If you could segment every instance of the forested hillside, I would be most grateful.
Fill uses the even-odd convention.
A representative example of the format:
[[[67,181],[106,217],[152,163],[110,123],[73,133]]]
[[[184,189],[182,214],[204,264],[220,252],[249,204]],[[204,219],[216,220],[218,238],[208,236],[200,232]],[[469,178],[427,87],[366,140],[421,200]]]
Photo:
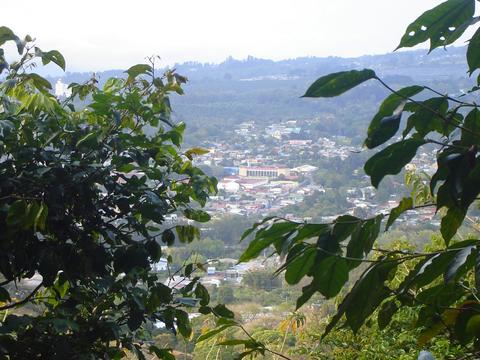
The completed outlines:
[[[447,50],[439,49],[427,56],[426,50],[406,51],[392,54],[346,58],[333,57],[321,58],[311,57],[277,61],[258,59],[251,57],[244,60],[237,60],[230,58],[219,64],[184,63],[175,65],[176,70],[189,79],[184,88],[186,96],[172,98],[174,117],[187,123],[187,131],[186,142],[192,144],[214,137],[234,124],[245,121],[252,121],[270,123],[291,119],[308,119],[321,117],[330,114],[335,115],[335,121],[325,121],[325,125],[322,129],[324,136],[343,135],[352,138],[358,142],[362,140],[360,133],[369,122],[369,117],[388,92],[377,84],[366,84],[340,98],[329,99],[321,102],[315,101],[304,101],[300,97],[313,78],[332,72],[355,68],[375,68],[380,76],[393,87],[403,87],[419,81],[440,90],[454,92],[471,87],[472,83],[464,76],[467,71],[466,65],[462,60],[465,55],[465,47],[451,47]],[[86,81],[92,74],[87,73],[66,73],[63,79],[65,83]],[[123,70],[113,70],[95,74],[101,83],[112,76],[124,76]],[[50,78],[53,83],[57,78]]]

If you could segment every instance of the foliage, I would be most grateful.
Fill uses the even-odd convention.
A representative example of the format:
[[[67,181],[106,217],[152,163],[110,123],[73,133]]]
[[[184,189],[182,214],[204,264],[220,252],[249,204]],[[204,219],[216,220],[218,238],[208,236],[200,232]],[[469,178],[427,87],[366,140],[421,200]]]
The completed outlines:
[[[232,287],[228,286],[222,286],[218,288],[217,295],[217,301],[218,303],[227,304],[233,303],[235,300],[234,292]]]
[[[181,93],[185,78],[172,71],[157,75],[154,62],[132,66],[123,78],[111,78],[99,89],[95,77],[85,84],[71,84],[72,96],[61,102],[50,94],[51,84],[32,70],[40,61],[44,64],[52,62],[65,69],[65,60],[58,51],[41,51],[29,35],[22,40],[6,27],[0,27],[0,164],[0,313],[0,358],[88,359],[92,358],[121,359],[129,352],[140,358],[148,351],[163,359],[173,359],[169,350],[146,345],[146,325],[160,321],[170,331],[188,338],[192,331],[186,310],[199,301],[204,313],[212,312],[220,316],[232,316],[225,307],[210,308],[208,292],[194,279],[188,280],[180,291],[165,285],[149,269],[162,255],[161,243],[190,242],[198,238],[199,230],[191,225],[181,225],[160,231],[166,215],[177,212],[194,221],[208,221],[209,215],[200,209],[216,189],[216,181],[192,165],[191,158],[204,149],[180,150],[185,124],[171,122],[169,93]],[[24,289],[22,297],[16,299],[13,285],[35,276],[41,280],[33,290]],[[20,58],[11,64],[5,60],[3,46],[8,41],[16,42]],[[78,98],[88,102],[84,109],[76,110],[73,101]],[[186,264],[182,271],[188,279],[196,264]],[[29,305],[32,311],[19,313],[23,305]]]
[[[375,316],[381,329],[387,327],[395,313],[403,308],[420,307],[416,327],[420,332],[417,341],[421,344],[426,344],[437,335],[447,332],[451,334],[452,342],[460,344],[475,352],[479,350],[477,340],[480,336],[477,320],[479,311],[477,258],[479,254],[480,242],[475,238],[460,241],[455,236],[479,194],[480,168],[478,149],[480,141],[478,104],[472,98],[479,87],[475,87],[468,93],[456,98],[439,92],[427,86],[417,85],[395,90],[378,77],[372,69],[343,71],[321,77],[308,88],[305,97],[326,97],[337,96],[369,80],[375,80],[392,93],[383,102],[370,124],[364,146],[377,151],[365,163],[364,169],[375,188],[387,175],[396,175],[413,159],[419,149],[436,147],[438,169],[429,182],[429,194],[419,183],[412,180],[419,193],[404,199],[389,215],[380,214],[367,220],[344,214],[329,224],[297,223],[274,217],[264,219],[245,232],[244,237],[255,235],[239,260],[248,261],[256,257],[266,249],[273,247],[273,251],[286,259],[277,272],[285,271],[285,280],[291,284],[298,284],[302,279],[309,280],[297,302],[297,309],[318,292],[328,299],[337,296],[348,283],[352,271],[361,269],[361,275],[350,290],[346,293],[326,328],[323,336],[327,336],[342,320],[355,334]],[[430,40],[431,49],[452,43],[479,19],[474,16],[476,2],[472,0],[449,0],[424,14],[408,27],[399,47],[409,47]],[[425,252],[381,249],[376,246],[376,240],[382,230],[394,223],[403,212],[421,207],[434,207],[442,214],[441,229],[443,243],[440,248]],[[478,30],[470,41],[466,57],[472,74],[480,67],[476,60],[480,55],[480,49],[476,45],[480,39]],[[391,281],[406,263],[411,269],[399,283]],[[403,132],[396,136],[403,125]]]
[[[257,270],[252,270],[245,273],[243,277],[242,283],[247,286],[259,290],[271,290],[277,288],[281,286],[281,279],[275,276],[272,271],[267,270],[255,269]]]

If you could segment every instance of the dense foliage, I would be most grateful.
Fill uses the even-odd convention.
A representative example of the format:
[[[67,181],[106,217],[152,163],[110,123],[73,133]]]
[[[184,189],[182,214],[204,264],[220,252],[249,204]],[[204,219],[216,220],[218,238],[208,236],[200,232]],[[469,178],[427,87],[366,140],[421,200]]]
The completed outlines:
[[[193,224],[160,229],[166,215],[176,212],[182,213],[186,218],[201,222],[210,220],[208,214],[201,210],[209,195],[216,191],[216,181],[191,164],[192,157],[205,151],[196,147],[183,152],[180,148],[185,125],[170,121],[169,92],[181,93],[185,78],[172,71],[156,74],[154,61],[130,67],[124,78],[110,78],[100,90],[94,77],[86,84],[71,84],[72,95],[62,102],[50,94],[51,84],[33,71],[35,66],[52,62],[65,69],[65,60],[58,51],[41,51],[30,36],[21,39],[6,27],[0,27],[0,195],[0,346],[0,357],[7,359],[28,359],[37,358],[60,359],[122,358],[129,352],[142,359],[147,351],[165,359],[173,358],[169,350],[148,345],[145,325],[160,323],[173,332],[189,337],[192,331],[187,312],[189,306],[202,305],[202,312],[231,316],[224,307],[208,308],[209,297],[204,287],[188,277],[198,265],[185,263],[178,273],[185,276],[184,287],[176,291],[171,283],[163,283],[150,268],[162,255],[161,245],[171,245],[176,241],[189,242],[198,237],[199,231]],[[11,64],[5,60],[4,43],[16,43],[19,58]],[[76,110],[73,101],[79,98],[88,105]],[[38,282],[32,287],[26,280],[32,278]]]
[[[361,275],[344,297],[324,331],[323,338],[342,322],[356,334],[375,315],[380,329],[386,328],[397,311],[412,308],[418,311],[415,327],[419,330],[418,342],[425,345],[436,335],[448,333],[452,342],[463,346],[467,355],[476,356],[480,337],[478,285],[478,260],[480,245],[475,237],[466,240],[454,237],[461,225],[469,221],[468,212],[475,202],[480,191],[480,166],[478,152],[480,141],[480,112],[475,101],[476,86],[466,94],[456,97],[444,94],[426,86],[414,85],[394,90],[371,69],[337,72],[321,77],[308,88],[304,97],[324,98],[338,96],[370,80],[377,81],[392,93],[383,102],[370,124],[364,145],[369,149],[380,149],[365,164],[364,169],[374,187],[378,187],[385,176],[398,174],[415,156],[420,147],[436,147],[437,171],[427,183],[421,182],[412,196],[404,198],[388,215],[380,214],[367,220],[346,214],[327,224],[297,223],[274,217],[266,218],[245,233],[244,238],[254,233],[254,238],[240,259],[247,262],[272,246],[275,253],[285,257],[285,263],[278,269],[279,273],[285,270],[285,279],[290,285],[309,280],[297,302],[298,309],[315,294],[319,293],[328,299],[337,296],[348,282],[350,273],[361,270]],[[453,43],[471,26],[477,23],[475,0],[449,0],[423,14],[408,27],[398,48],[413,46],[430,40],[430,50]],[[414,250],[391,250],[379,248],[376,240],[382,230],[387,230],[403,212],[422,207],[434,207],[442,216],[441,225],[442,247],[422,252]],[[480,68],[480,29],[470,39],[466,56],[470,74]],[[392,281],[404,266],[411,270],[397,281]],[[402,126],[404,132],[396,136]]]

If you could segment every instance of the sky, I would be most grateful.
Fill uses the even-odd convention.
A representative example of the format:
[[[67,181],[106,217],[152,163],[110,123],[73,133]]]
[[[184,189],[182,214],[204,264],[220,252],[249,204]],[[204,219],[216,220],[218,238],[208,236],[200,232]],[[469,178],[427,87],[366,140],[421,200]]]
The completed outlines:
[[[144,62],[147,55],[159,55],[162,59],[162,65],[171,65],[178,62],[193,61],[219,63],[229,56],[240,59],[250,56],[276,60],[307,56],[336,56],[349,57],[390,52],[396,47],[408,24],[423,12],[442,2],[438,0],[203,0],[87,0],[80,1],[61,0],[24,0],[20,1],[1,1],[0,25],[9,26],[19,37],[28,34],[36,38],[38,46],[45,50],[57,49],[66,57],[68,71],[96,71],[110,69],[124,69],[133,64]]]

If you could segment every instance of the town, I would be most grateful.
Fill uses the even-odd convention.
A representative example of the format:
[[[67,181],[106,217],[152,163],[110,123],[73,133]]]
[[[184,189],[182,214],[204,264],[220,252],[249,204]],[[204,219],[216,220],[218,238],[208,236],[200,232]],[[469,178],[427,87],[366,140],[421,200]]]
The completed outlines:
[[[315,139],[309,137],[310,127],[318,120],[304,121],[289,120],[272,125],[262,126],[252,121],[240,123],[233,131],[235,138],[235,142],[218,141],[202,144],[210,152],[195,159],[195,165],[218,169],[215,175],[218,179],[218,194],[209,200],[206,210],[214,219],[230,214],[258,217],[277,215],[292,221],[309,222],[313,218],[294,215],[288,211],[289,207],[304,202],[306,197],[314,195],[323,195],[346,185],[338,182],[338,188],[327,187],[316,174],[319,169],[319,159],[341,164],[351,157],[358,156],[358,147],[353,146],[341,137],[319,137]],[[375,189],[369,184],[368,178],[360,167],[353,170],[350,176],[355,185],[347,187],[343,195],[348,206],[338,212],[354,215],[360,210],[363,215],[370,216],[376,213],[387,213],[401,201],[401,194],[394,193],[385,201],[377,202]],[[430,153],[422,153],[406,168],[432,175],[436,168],[435,157]],[[434,214],[431,209],[413,212],[410,224],[414,225],[418,220],[423,221],[431,218]],[[325,222],[334,219],[340,213],[333,213],[314,220]]]

